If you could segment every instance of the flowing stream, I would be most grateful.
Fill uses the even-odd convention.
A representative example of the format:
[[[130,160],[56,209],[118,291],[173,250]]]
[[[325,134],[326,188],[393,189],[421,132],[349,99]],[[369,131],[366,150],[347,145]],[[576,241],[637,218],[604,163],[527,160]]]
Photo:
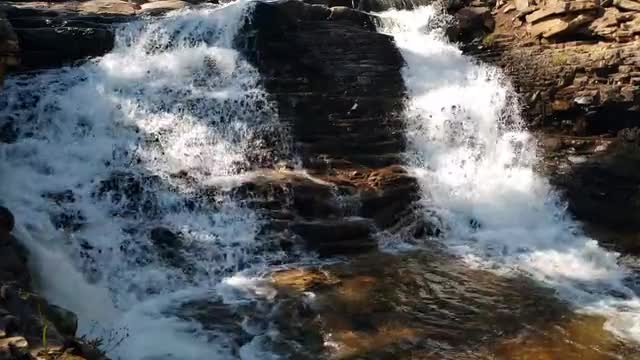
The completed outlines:
[[[506,276],[525,274],[556,290],[559,297],[573,304],[578,311],[607,317],[606,328],[624,338],[640,342],[640,300],[631,286],[635,276],[618,263],[618,254],[600,248],[596,241],[585,236],[578,225],[569,218],[562,203],[545,178],[535,172],[534,167],[537,161],[535,139],[524,129],[517,100],[508,82],[497,69],[481,64],[462,54],[457,47],[445,40],[443,28],[446,18],[434,7],[422,7],[412,11],[391,11],[381,14],[383,20],[379,30],[393,35],[406,63],[403,75],[410,97],[406,108],[407,136],[410,147],[408,161],[422,186],[424,207],[435,211],[445,224],[446,229],[442,240],[453,253],[460,256],[470,266],[493,271]]]
[[[273,167],[279,162],[294,162],[287,128],[278,121],[277,110],[260,85],[259,73],[234,48],[234,38],[251,13],[252,2],[242,1],[231,4],[191,9],[126,24],[118,30],[116,47],[111,53],[82,65],[8,77],[0,99],[0,125],[13,133],[15,142],[0,145],[1,200],[18,218],[17,235],[29,248],[38,286],[50,300],[79,314],[81,334],[105,337],[114,343],[104,345],[113,359],[277,359],[267,344],[279,336],[268,324],[257,326],[246,318],[239,331],[252,335],[237,348],[236,333],[224,324],[225,312],[210,315],[221,327],[211,327],[182,314],[204,302],[230,308],[247,304],[252,298],[273,296],[253,282],[275,265],[293,261],[291,255],[272,245],[260,230],[267,218],[224,192],[253,170]],[[606,316],[606,329],[623,338],[640,342],[640,301],[632,288],[633,275],[617,263],[618,255],[602,249],[571,220],[553,189],[533,168],[537,161],[535,140],[522,128],[517,99],[498,70],[472,61],[444,39],[441,27],[443,16],[433,7],[422,7],[412,11],[390,11],[380,14],[383,20],[379,31],[393,35],[407,64],[402,72],[408,91],[406,114],[409,165],[423,189],[422,205],[445,225],[439,240],[469,267],[487,270],[506,277],[524,274],[551,288],[579,312]]]
[[[20,221],[18,236],[26,242],[33,255],[40,286],[51,301],[75,311],[81,320],[80,333],[103,337],[114,343],[105,345],[112,357],[126,359],[181,359],[232,358],[238,353],[228,345],[226,333],[204,332],[196,322],[178,318],[172,310],[194,299],[215,299],[226,292],[222,279],[244,269],[257,269],[284,256],[281,252],[264,250],[268,244],[256,240],[261,224],[260,216],[218,191],[253,168],[272,165],[288,156],[287,132],[278,122],[276,113],[258,84],[258,72],[233,49],[234,36],[243,25],[253,5],[247,1],[223,6],[181,11],[159,19],[137,21],[119,28],[116,47],[111,53],[83,65],[8,78],[0,103],[0,116],[15,128],[16,142],[1,146],[2,199]],[[243,350],[244,358],[252,358],[251,351]]]

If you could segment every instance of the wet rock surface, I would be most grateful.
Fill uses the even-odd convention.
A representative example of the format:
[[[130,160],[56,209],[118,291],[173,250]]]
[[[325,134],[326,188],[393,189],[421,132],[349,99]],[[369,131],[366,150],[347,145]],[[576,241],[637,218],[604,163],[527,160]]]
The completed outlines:
[[[579,220],[584,222],[586,229],[598,239],[603,246],[609,247],[624,254],[639,255],[640,251],[638,240],[640,209],[637,204],[640,194],[637,185],[640,181],[640,175],[636,170],[640,161],[640,148],[632,130],[622,130],[617,137],[575,137],[543,135],[542,147],[545,154],[544,167],[551,177],[552,183],[558,188],[570,211]]]
[[[315,352],[315,358],[346,359],[549,359],[598,359],[633,358],[637,352],[632,346],[628,346],[602,329],[604,318],[576,315],[554,297],[552,291],[537,286],[530,280],[518,277],[506,277],[471,269],[435,249],[432,253],[378,254],[374,253],[354,258],[349,263],[307,268],[295,268],[273,273],[271,277],[276,292],[275,299],[297,299],[306,310],[296,316],[297,325],[318,334],[328,346],[312,348],[314,342],[309,341],[303,359]],[[308,335],[301,340],[314,338]]]
[[[32,287],[32,282],[28,265],[28,252],[11,233],[15,221],[10,211],[4,207],[0,207],[0,359],[6,360],[51,359],[59,359],[74,356],[78,359],[95,360],[106,359],[103,354],[81,340],[76,338],[78,320],[75,314],[61,307],[49,303],[42,297],[35,293]]]
[[[90,58],[104,55],[113,49],[115,37],[115,26],[120,23],[134,20],[142,16],[155,16],[202,3],[207,1],[186,1],[173,0],[149,1],[91,0],[89,1],[62,1],[50,2],[28,1],[16,1],[0,2],[0,79],[5,71],[25,71],[57,67],[83,61]]]
[[[404,63],[391,37],[375,32],[375,16],[353,9],[354,4],[328,7],[323,4],[307,4],[297,0],[257,4],[252,21],[239,40],[240,46],[260,70],[265,87],[277,104],[280,120],[289,125],[294,146],[301,158],[306,175],[285,176],[274,184],[285,189],[279,192],[290,202],[289,207],[276,205],[279,216],[291,209],[279,223],[322,255],[340,255],[369,251],[377,247],[373,234],[380,230],[391,229],[408,213],[414,210],[418,187],[417,182],[401,166],[405,143],[401,118],[405,91],[400,71]]]

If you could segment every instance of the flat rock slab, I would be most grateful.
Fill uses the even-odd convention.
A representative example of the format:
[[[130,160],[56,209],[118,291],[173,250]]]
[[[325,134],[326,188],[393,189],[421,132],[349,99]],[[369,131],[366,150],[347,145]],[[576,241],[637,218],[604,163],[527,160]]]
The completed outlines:
[[[614,0],[613,3],[616,7],[622,10],[631,11],[640,11],[640,2],[638,2],[631,0]]]
[[[526,16],[525,18],[528,23],[534,23],[554,15],[566,14],[576,12],[596,9],[600,7],[600,2],[597,0],[579,0],[581,1],[561,2],[557,2],[549,6],[540,9]],[[626,2],[631,0],[622,0]]]
[[[169,11],[181,9],[187,7],[189,3],[179,0],[162,0],[146,3],[141,5],[141,9],[137,12],[140,14],[153,15],[161,14]]]
[[[543,20],[531,26],[528,31],[532,36],[536,37],[541,36],[545,38],[566,34],[577,29],[581,26],[590,22],[593,21],[593,17],[586,15],[580,15],[573,18],[561,17],[557,17]]]

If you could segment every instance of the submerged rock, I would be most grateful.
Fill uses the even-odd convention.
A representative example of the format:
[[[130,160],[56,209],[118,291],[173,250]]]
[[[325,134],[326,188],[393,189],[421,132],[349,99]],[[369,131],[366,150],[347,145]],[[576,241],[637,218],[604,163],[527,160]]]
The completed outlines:
[[[595,155],[580,163],[575,164],[567,173],[556,176],[553,181],[563,190],[566,197],[569,201],[569,209],[578,219],[586,221],[593,226],[601,227],[616,232],[627,233],[640,231],[640,190],[637,185],[640,181],[640,172],[637,165],[640,161],[640,147],[634,143],[625,143],[619,142],[610,147],[606,152]]]
[[[0,207],[0,231],[2,232],[9,233],[14,230],[13,229],[15,225],[15,220],[14,216],[8,208],[1,206]]]
[[[181,241],[178,235],[177,235],[170,230],[164,227],[157,227],[152,229],[150,233],[150,238],[156,246],[166,250],[177,250],[181,245]]]

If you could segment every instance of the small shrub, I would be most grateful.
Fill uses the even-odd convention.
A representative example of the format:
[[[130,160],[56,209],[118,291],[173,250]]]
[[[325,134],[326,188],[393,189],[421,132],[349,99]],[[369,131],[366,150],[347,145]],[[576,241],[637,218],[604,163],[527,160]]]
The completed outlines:
[[[491,33],[486,35],[485,35],[482,40],[482,45],[486,47],[491,47],[494,43],[496,39],[495,33]]]

